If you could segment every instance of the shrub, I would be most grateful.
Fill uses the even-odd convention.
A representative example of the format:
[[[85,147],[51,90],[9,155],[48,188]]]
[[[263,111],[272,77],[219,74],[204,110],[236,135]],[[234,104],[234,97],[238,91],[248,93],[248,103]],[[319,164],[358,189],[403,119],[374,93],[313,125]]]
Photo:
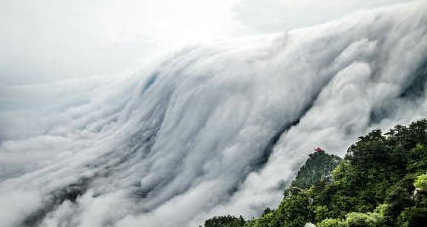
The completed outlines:
[[[345,227],[346,225],[342,222],[336,219],[331,219],[327,218],[329,219],[325,219],[316,225],[318,227]]]
[[[423,191],[427,191],[427,174],[423,174],[423,175],[418,176],[415,181],[414,184],[414,186],[418,189]]]

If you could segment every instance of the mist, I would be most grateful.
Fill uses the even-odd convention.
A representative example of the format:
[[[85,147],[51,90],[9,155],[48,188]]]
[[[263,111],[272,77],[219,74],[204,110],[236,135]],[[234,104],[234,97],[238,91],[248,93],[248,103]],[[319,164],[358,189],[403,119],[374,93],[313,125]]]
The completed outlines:
[[[145,64],[139,71],[120,76],[113,74],[88,78],[73,78],[35,83],[2,86],[0,101],[0,211],[0,226],[115,226],[119,227],[140,226],[198,226],[211,216],[228,214],[243,215],[247,218],[259,215],[265,207],[275,207],[282,199],[284,189],[315,146],[320,146],[327,151],[342,156],[349,145],[364,133],[377,128],[384,129],[425,117],[427,109],[425,86],[427,67],[427,5],[423,0],[352,13],[332,22],[295,29],[275,34],[242,36],[189,45]]]

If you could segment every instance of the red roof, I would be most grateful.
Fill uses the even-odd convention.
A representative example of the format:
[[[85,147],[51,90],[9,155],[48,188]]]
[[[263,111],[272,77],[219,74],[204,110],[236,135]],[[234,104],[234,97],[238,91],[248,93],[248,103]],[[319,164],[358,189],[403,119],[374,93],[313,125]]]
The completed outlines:
[[[320,147],[316,147],[314,150],[317,152],[319,152],[323,151]]]

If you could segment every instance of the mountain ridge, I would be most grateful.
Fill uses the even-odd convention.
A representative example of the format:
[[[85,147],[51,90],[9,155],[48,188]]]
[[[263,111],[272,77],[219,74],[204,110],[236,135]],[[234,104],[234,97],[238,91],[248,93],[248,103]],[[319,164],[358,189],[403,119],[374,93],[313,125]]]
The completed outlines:
[[[360,136],[358,141],[350,146],[344,159],[326,153],[322,150],[310,155],[306,162],[300,169],[295,179],[285,191],[283,200],[276,209],[267,208],[260,217],[245,221],[241,217],[219,216],[206,220],[204,227],[296,227],[300,226],[335,227],[419,227],[427,225],[427,119],[412,122],[409,126],[398,125],[383,134],[380,130],[374,130],[364,136]],[[328,160],[336,164],[332,171],[324,168],[329,165]],[[329,181],[321,176],[329,172],[333,173]]]

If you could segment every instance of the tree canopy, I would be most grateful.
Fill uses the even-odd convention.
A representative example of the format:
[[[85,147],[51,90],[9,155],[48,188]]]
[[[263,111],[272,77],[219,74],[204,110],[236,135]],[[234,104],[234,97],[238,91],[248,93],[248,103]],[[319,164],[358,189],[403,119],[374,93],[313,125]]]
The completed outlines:
[[[346,156],[342,160],[335,156],[320,152],[312,154],[301,168],[291,186],[285,191],[283,200],[276,209],[268,209],[258,218],[246,221],[240,218],[230,216],[216,217],[205,222],[205,227],[301,227],[308,223],[315,223],[319,227],[422,227],[427,226],[427,120],[423,119],[412,123],[408,126],[397,125],[384,134],[381,130],[374,130],[366,135],[359,137],[359,140],[348,148]]]

